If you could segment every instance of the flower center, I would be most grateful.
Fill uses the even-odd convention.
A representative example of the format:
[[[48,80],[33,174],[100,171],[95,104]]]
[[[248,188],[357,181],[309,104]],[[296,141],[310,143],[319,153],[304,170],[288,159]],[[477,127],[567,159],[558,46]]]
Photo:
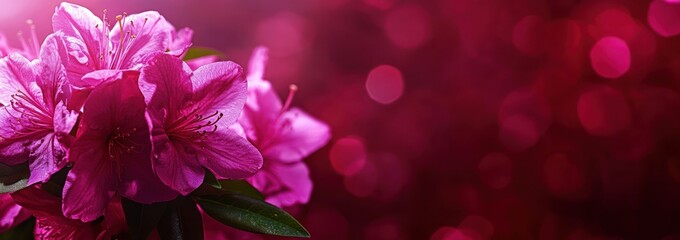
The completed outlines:
[[[112,160],[117,160],[121,153],[132,153],[135,149],[135,143],[129,139],[131,135],[137,131],[136,127],[126,131],[121,130],[121,127],[117,127],[109,139],[108,143],[109,157]]]
[[[5,110],[11,118],[9,118],[11,128],[13,129],[15,134],[14,137],[18,138],[38,132],[47,131],[51,131],[53,128],[52,112],[49,110],[42,104],[36,101],[34,97],[28,95],[19,89],[16,93],[11,95],[10,104]]]
[[[218,111],[215,112],[209,115],[196,114],[197,108],[179,118],[167,127],[167,132],[169,136],[181,137],[191,139],[197,139],[202,138],[211,133],[214,133],[218,129],[217,123],[223,118],[224,114]]]
[[[100,69],[118,69],[123,68],[131,49],[138,37],[144,34],[148,34],[154,29],[150,28],[145,33],[144,30],[148,21],[148,18],[144,18],[143,23],[135,25],[135,19],[127,21],[127,13],[124,12],[122,15],[118,15],[114,18],[118,24],[119,30],[119,38],[117,43],[111,44],[109,43],[113,43],[110,38],[110,26],[108,23],[106,16],[107,10],[104,10],[102,21],[104,25],[101,29],[100,34],[100,48],[101,52],[99,57],[100,63],[99,65]],[[96,24],[95,28],[99,28],[100,26]]]

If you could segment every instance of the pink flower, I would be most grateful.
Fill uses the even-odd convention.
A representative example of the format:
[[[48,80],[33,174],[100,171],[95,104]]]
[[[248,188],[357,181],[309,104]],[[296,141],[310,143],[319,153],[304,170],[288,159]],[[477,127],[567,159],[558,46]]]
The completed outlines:
[[[65,79],[65,70],[56,52],[63,47],[58,34],[49,35],[42,46],[39,61],[32,63],[22,56],[16,53],[11,54],[7,57],[0,60],[0,103],[4,105],[0,111],[0,136],[3,140],[0,144],[0,162],[10,165],[14,165],[29,161],[30,173],[28,184],[46,181],[50,175],[63,167],[66,163],[66,147],[73,138],[68,135],[76,121],[78,114],[68,111],[65,107],[70,94],[69,86]]]
[[[61,199],[35,187],[30,187],[11,194],[13,199],[36,217],[36,225],[34,234],[36,239],[111,239],[116,234],[127,229],[120,201],[113,201],[107,206],[104,221],[100,222],[91,222],[87,223],[77,220],[67,218],[62,214],[61,207]]]
[[[86,222],[91,221],[102,215],[107,205],[116,193],[131,200],[142,203],[149,203],[172,200],[178,194],[168,188],[153,174],[150,161],[151,151],[148,128],[144,118],[144,98],[137,86],[138,71],[99,71],[96,75],[102,78],[99,86],[94,89],[86,102],[76,138],[69,153],[74,165],[70,171],[63,192],[63,211],[66,216],[79,219]]]
[[[291,85],[291,92],[284,105],[280,100],[269,82],[262,79],[267,57],[267,48],[260,47],[255,50],[249,66],[248,84],[248,98],[242,115],[238,121],[243,127],[247,137],[262,153],[264,160],[264,165],[262,170],[247,180],[262,192],[270,203],[279,206],[289,206],[298,203],[307,203],[311,194],[312,183],[309,177],[309,171],[302,159],[326,144],[330,137],[330,129],[326,124],[295,108],[289,109],[290,104],[297,87]]]
[[[156,54],[151,59],[148,66],[143,68],[139,83],[147,105],[146,117],[150,127],[153,150],[153,169],[164,183],[184,195],[189,194],[203,182],[205,168],[221,179],[229,179],[249,177],[259,170],[262,164],[262,157],[256,148],[228,127],[234,124],[241,112],[246,98],[246,82],[242,75],[242,68],[233,62],[218,62],[203,66],[192,72],[187,64],[175,57],[165,54]]]
[[[19,224],[28,219],[31,215],[27,210],[16,204],[9,194],[0,194],[0,216],[3,216],[0,219],[0,232],[3,232]]]
[[[56,9],[52,18],[54,31],[63,31],[64,38],[67,48],[60,54],[64,60],[68,79],[74,87],[74,98],[69,106],[70,109],[79,109],[91,90],[100,83],[80,80],[87,74],[96,70],[104,70],[139,69],[144,64],[145,58],[148,54],[158,52],[168,52],[175,55],[182,55],[190,45],[192,35],[192,31],[186,28],[177,32],[173,26],[164,19],[158,12],[150,11],[129,15],[119,15],[115,17],[116,23],[111,29],[106,16],[105,10],[101,19],[85,8],[71,3],[63,3]]]

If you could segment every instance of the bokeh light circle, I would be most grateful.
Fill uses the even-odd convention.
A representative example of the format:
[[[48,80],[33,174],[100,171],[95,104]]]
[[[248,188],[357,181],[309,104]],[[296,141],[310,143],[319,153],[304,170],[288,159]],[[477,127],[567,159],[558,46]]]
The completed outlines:
[[[338,173],[345,176],[354,174],[361,170],[364,166],[366,161],[367,155],[363,140],[357,136],[348,136],[342,138],[335,142],[335,143],[330,150],[329,155],[329,159],[334,170]]]
[[[383,104],[389,104],[400,98],[403,93],[404,87],[404,81],[401,72],[395,67],[388,65],[380,65],[371,70],[368,75],[365,85],[368,93],[371,98],[377,102]]]
[[[448,226],[445,226],[438,229],[431,235],[430,240],[474,240],[473,238],[467,235],[462,231],[456,228]]]
[[[579,98],[577,105],[578,116],[582,125],[589,134],[597,136],[610,136],[618,133],[627,127],[631,124],[631,111],[624,95],[614,88],[607,86],[600,86],[583,93]]]
[[[670,37],[675,35],[680,34],[680,1],[674,0],[655,0],[649,5],[648,16],[648,20],[649,24],[654,31],[660,35],[666,37]]]
[[[585,184],[584,179],[584,174],[581,168],[574,162],[565,155],[561,153],[557,153],[548,157],[543,166],[545,183],[549,191],[555,195],[566,197],[574,197],[582,190]]]
[[[618,78],[622,76],[630,69],[631,61],[631,52],[626,42],[618,37],[613,37],[609,36],[600,39],[591,49],[590,56],[592,66],[596,73],[602,77],[612,79]]]

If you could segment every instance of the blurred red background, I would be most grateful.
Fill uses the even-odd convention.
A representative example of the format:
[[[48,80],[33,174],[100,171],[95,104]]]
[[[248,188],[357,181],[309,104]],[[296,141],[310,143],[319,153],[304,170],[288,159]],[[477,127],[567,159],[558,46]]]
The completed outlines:
[[[424,1],[392,0],[276,0],[144,1],[123,0],[117,1],[73,1],[99,13],[106,8],[110,14],[157,10],[176,26],[194,29],[194,46],[205,46],[224,51],[230,59],[246,66],[251,50],[260,44],[269,47],[270,58],[265,77],[273,82],[280,95],[286,96],[289,83],[296,83],[300,89],[293,102],[331,125],[334,134],[330,144],[307,159],[315,186],[310,204],[290,209],[317,239],[680,239],[680,43],[680,3],[676,0],[637,1],[563,0],[440,0]],[[59,2],[52,0],[3,1],[0,10],[0,27],[13,46],[19,46],[14,33],[29,30],[25,20],[32,19],[41,38],[50,33],[52,12]]]

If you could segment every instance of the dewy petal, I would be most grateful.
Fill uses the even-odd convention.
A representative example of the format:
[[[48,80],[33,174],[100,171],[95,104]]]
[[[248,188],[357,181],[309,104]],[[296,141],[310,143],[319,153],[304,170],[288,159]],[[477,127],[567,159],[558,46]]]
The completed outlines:
[[[153,169],[161,180],[168,186],[177,191],[183,195],[187,195],[200,186],[203,181],[205,171],[199,164],[196,154],[196,150],[185,144],[177,144],[173,142],[164,134],[160,134],[156,135],[152,132],[153,145],[154,151]]]
[[[264,139],[261,146],[258,146],[262,151],[263,156],[285,162],[290,162],[299,161],[326,144],[330,138],[330,128],[324,123],[316,119],[299,109],[293,108],[283,114],[273,127],[270,139]]]
[[[304,162],[288,163],[284,163],[270,160],[265,165],[260,171],[248,180],[252,185],[264,194],[268,203],[281,207],[291,206],[299,203],[304,204],[308,202],[310,198],[313,186],[309,174],[309,170]]]
[[[243,76],[242,68],[237,64],[232,62],[218,62],[202,66],[197,69],[192,77],[193,90],[194,94],[192,100],[197,103],[200,113],[209,114],[216,112],[225,114],[218,123],[222,127],[228,127],[236,122],[241,113],[247,97],[247,86],[246,81]]]
[[[0,194],[0,232],[3,232],[21,223],[26,220],[31,216],[30,213],[20,206],[11,198],[10,194]]]
[[[111,29],[110,38],[114,48],[121,44],[121,39],[127,43],[123,46],[126,50],[122,59],[118,60],[121,64],[120,69],[133,69],[137,64],[142,63],[146,56],[151,53],[164,52],[168,50],[172,41],[172,34],[174,31],[174,27],[166,21],[164,17],[157,12],[153,11],[149,11],[130,15],[124,18],[123,35],[130,31],[130,34],[134,34],[134,39],[128,39],[133,36],[124,36],[121,38],[121,28],[119,22]]]
[[[235,132],[228,129],[224,131],[219,131],[205,135],[205,143],[200,146],[202,150],[199,159],[202,166],[210,170],[214,175],[220,179],[236,179],[249,177],[256,173],[262,166],[263,161],[260,152],[249,142],[240,136]]]
[[[102,47],[108,47],[108,40],[105,39],[105,33],[102,29],[105,27],[102,21],[86,8],[70,3],[62,3],[56,8],[52,19],[54,32],[63,31],[63,36],[62,38],[65,43],[65,52],[62,52],[62,57],[66,56],[68,60],[63,63],[68,71],[68,76],[69,80],[76,80],[80,78],[85,74],[95,69],[99,69],[101,64]]]

